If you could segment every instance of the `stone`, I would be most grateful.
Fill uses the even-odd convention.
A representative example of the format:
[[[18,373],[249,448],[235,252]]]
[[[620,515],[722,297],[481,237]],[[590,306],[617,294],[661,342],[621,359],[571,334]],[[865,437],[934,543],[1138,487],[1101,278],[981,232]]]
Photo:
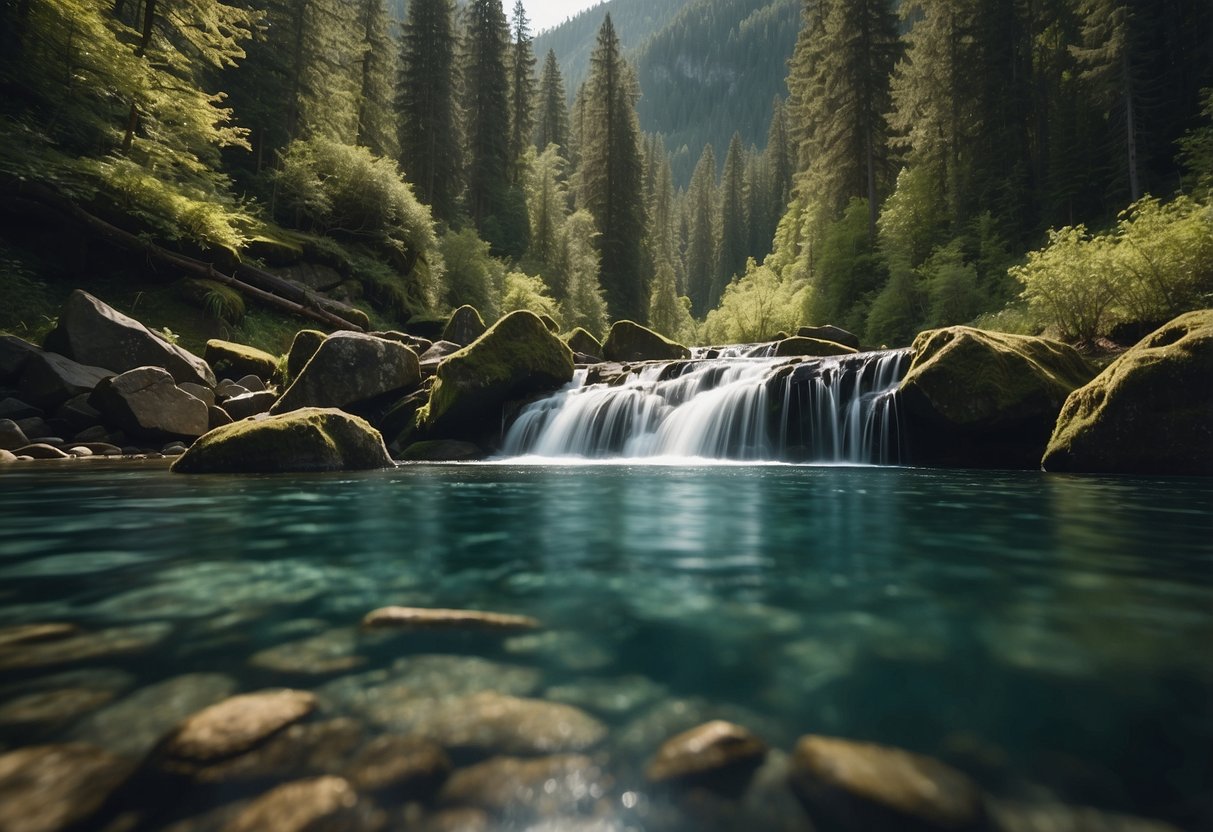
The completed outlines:
[[[603,639],[577,631],[547,631],[516,636],[506,639],[503,645],[507,653],[518,656],[527,656],[533,660],[538,659],[543,666],[581,672],[600,670],[615,662],[615,655],[604,643]]]
[[[67,448],[66,452],[71,456],[79,458],[94,456],[93,452],[90,448],[83,446],[75,446]]]
[[[417,355],[401,344],[358,333],[340,332],[326,338],[311,359],[270,410],[273,415],[308,407],[345,407],[386,395],[416,388],[422,380]]]
[[[166,761],[188,764],[204,764],[213,763],[248,751],[290,725],[308,716],[316,707],[315,695],[305,691],[282,689],[234,696],[200,711],[187,718],[165,739],[158,752]]]
[[[440,361],[448,356],[457,352],[463,347],[454,341],[444,340],[440,340],[431,344],[424,353],[421,354],[420,360],[426,363]]]
[[[121,448],[115,445],[104,442],[84,442],[77,445],[83,447],[89,450],[96,456],[121,456],[122,452]]]
[[[24,456],[36,460],[59,460],[71,458],[71,455],[50,444],[42,443],[34,443],[13,450],[13,453],[18,456]]]
[[[52,410],[73,397],[89,393],[104,379],[115,375],[112,371],[98,366],[86,365],[52,352],[39,352],[30,355],[24,366],[18,385],[24,397],[30,402],[47,410]]]
[[[995,827],[999,832],[1181,832],[1178,828],[1168,823],[1149,819],[1101,811],[1089,807],[1069,806],[1057,803],[1017,804],[1003,801],[991,801],[990,812],[996,820]]]
[[[74,435],[87,428],[100,425],[103,420],[103,416],[98,410],[88,403],[89,394],[81,394],[66,401],[56,410],[54,419],[66,426],[69,430],[69,435]]]
[[[30,440],[17,423],[10,419],[0,419],[0,449],[12,451],[11,450],[30,444]]]
[[[177,387],[172,377],[167,371],[157,367],[141,367],[105,380],[95,388],[88,402],[103,414],[107,422],[117,426],[134,439],[160,439],[172,437],[197,437],[207,432],[209,424],[207,405]]]
[[[268,390],[266,381],[256,375],[249,374],[237,379],[236,383],[250,392],[264,392]]]
[[[178,456],[182,454],[187,450],[187,446],[181,442],[171,442],[161,448],[160,453],[166,456]]]
[[[252,375],[264,380],[272,377],[277,368],[278,358],[262,350],[246,345],[220,339],[209,339],[206,344],[204,359],[212,368],[217,378],[226,378],[237,380],[246,375]]]
[[[598,801],[603,799],[613,787],[613,781],[593,759],[579,754],[564,754],[531,759],[498,757],[454,771],[438,795],[438,805],[478,808],[498,816],[542,818],[570,816],[591,812]]]
[[[986,827],[987,820],[982,792],[967,776],[936,760],[900,749],[836,738],[810,735],[801,738],[796,744],[789,778],[794,791],[811,816],[821,815],[841,824],[843,828],[876,832],[883,830],[913,832],[941,830],[980,830]]]
[[[192,445],[188,451],[174,462],[172,470],[179,473],[258,473],[365,470],[394,467],[381,435],[364,420],[335,409],[306,408],[275,416],[256,417],[212,430]]]
[[[316,330],[302,330],[297,332],[288,351],[286,367],[286,382],[288,383],[296,379],[327,337],[326,333]]]
[[[233,423],[232,417],[221,407],[216,405],[207,407],[208,419],[208,432]]]
[[[559,389],[572,380],[574,369],[571,351],[530,311],[516,311],[502,318],[473,344],[448,357],[439,364],[429,403],[418,413],[419,422],[432,440],[442,438],[476,441],[499,435],[506,404]]]
[[[690,351],[684,346],[672,341],[657,333],[632,321],[622,320],[614,323],[602,347],[602,356],[609,361],[675,360],[691,358]]]
[[[43,410],[16,398],[8,397],[0,401],[0,419],[17,420],[33,417],[40,417],[45,415]]]
[[[171,628],[165,623],[157,622],[148,624],[114,627],[94,632],[74,630],[69,633],[42,638],[31,636],[18,640],[0,638],[0,671],[45,667],[97,659],[132,655],[145,652],[167,636]],[[33,632],[45,631],[44,626],[38,626]]]
[[[768,746],[743,726],[722,720],[714,720],[675,736],[663,743],[646,768],[646,777],[652,783],[675,783],[689,785],[701,785],[727,793],[740,793],[766,757]]]
[[[103,807],[109,797],[127,781],[132,768],[129,762],[96,748],[81,744],[59,744],[26,747],[0,755],[0,828],[8,832],[54,832],[83,825]]]
[[[422,608],[391,606],[374,610],[363,618],[362,627],[366,629],[424,630],[445,629],[507,631],[531,630],[538,629],[541,625],[538,620],[527,616],[468,610]]]
[[[402,332],[392,330],[390,331],[375,331],[367,334],[387,340],[398,342],[411,349],[420,356],[432,346],[433,342],[432,340]]]
[[[538,316],[547,329],[552,333],[555,334],[560,332],[561,328],[558,322],[551,316],[545,313]]]
[[[352,783],[361,791],[390,793],[394,799],[412,799],[427,800],[434,795],[451,770],[451,761],[441,746],[429,740],[415,737],[392,735],[380,735],[362,749],[348,767],[346,774]]]
[[[468,461],[479,460],[485,458],[485,452],[478,446],[472,443],[453,440],[429,440],[410,444],[396,458],[400,461],[416,462],[429,461],[433,462],[450,461]]]
[[[418,822],[413,821],[403,828],[420,832],[491,832],[498,827],[484,810],[468,808],[453,808],[430,813]]]
[[[224,379],[219,381],[214,391],[215,395],[216,401],[222,403],[229,399],[245,395],[253,391],[246,388],[234,381],[229,379]]]
[[[216,397],[214,389],[203,385],[189,382],[178,383],[178,387],[187,393],[204,402],[208,407],[216,405]]]
[[[42,351],[39,347],[16,336],[10,335],[0,335],[0,384],[8,384],[19,378],[26,362],[30,356]]]
[[[493,691],[484,691],[465,696],[413,700],[408,709],[397,715],[398,724],[407,727],[411,733],[430,739],[451,750],[463,750],[486,755],[499,754],[527,756],[588,751],[600,744],[607,734],[606,726],[583,711],[568,705],[506,695]]]
[[[79,444],[102,443],[109,438],[110,432],[103,426],[99,425],[95,425],[78,432],[73,438],[73,442]]]
[[[52,435],[54,431],[52,427],[42,417],[30,417],[16,421],[18,426],[30,440],[41,441],[44,437],[48,437]]]
[[[463,305],[453,311],[439,341],[447,341],[455,343],[460,347],[464,347],[470,344],[486,332],[487,327],[479,311],[470,305]]]
[[[1088,382],[1094,374],[1078,353],[1069,346],[1048,339],[991,332],[960,326],[923,332],[913,341],[911,366],[897,392],[900,421],[909,438],[910,464],[1037,469],[1059,412],[1070,393]]]
[[[115,697],[112,690],[80,688],[61,688],[28,693],[6,701],[0,704],[0,728],[7,733],[32,726],[42,730],[51,730],[63,727],[109,703]]]
[[[65,622],[41,622],[29,624],[16,625],[0,628],[0,649],[49,641],[56,641],[79,635],[83,632],[79,626]]]
[[[775,357],[792,357],[796,356],[813,357],[824,357],[855,354],[857,349],[832,341],[800,336],[795,336],[777,342],[774,353]]]
[[[263,832],[268,829],[277,832],[319,832],[323,830],[349,830],[353,832],[378,829],[384,824],[381,814],[365,804],[349,782],[340,777],[326,775],[280,785],[256,799],[223,828],[222,832]]]
[[[154,333],[141,323],[119,312],[83,290],[75,290],[69,297],[60,314],[56,328],[47,336],[45,348],[79,361],[88,361],[117,373],[147,366],[159,367],[168,371],[177,382],[193,382],[214,387],[216,377],[206,362]]]
[[[285,779],[330,773],[347,768],[345,764],[355,750],[363,744],[364,732],[362,724],[350,718],[340,717],[328,720],[293,724],[248,752],[200,767],[189,767],[188,772],[194,783],[211,785],[263,782],[280,782]]]
[[[325,675],[353,670],[365,664],[366,658],[357,654],[358,647],[357,632],[351,628],[342,628],[277,645],[257,652],[248,660],[249,666],[274,672],[307,675]]]
[[[1072,392],[1063,406],[1043,456],[1042,466],[1046,471],[1133,474],[1213,475],[1213,309],[1183,314],[1146,337],[1111,363],[1090,383]]]
[[[18,461],[18,457],[9,450],[0,449],[0,463],[9,463]]]
[[[859,337],[848,331],[833,325],[814,326],[800,327],[796,336],[807,338],[827,341],[849,347],[855,350],[860,350],[860,342]]]
[[[603,352],[603,345],[598,339],[582,327],[576,327],[563,339],[573,352],[601,359]]]
[[[243,394],[225,400],[222,407],[233,421],[238,421],[259,414],[268,412],[278,397],[274,393],[267,391],[257,391]]]

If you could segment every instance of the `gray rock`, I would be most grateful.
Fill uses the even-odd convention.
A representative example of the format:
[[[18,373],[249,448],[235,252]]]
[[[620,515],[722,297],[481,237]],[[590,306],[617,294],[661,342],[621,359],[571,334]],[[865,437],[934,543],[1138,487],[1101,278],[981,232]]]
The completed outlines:
[[[228,399],[240,396],[245,395],[252,391],[229,379],[224,379],[219,381],[215,389],[216,401],[221,403]]]
[[[30,356],[41,351],[39,347],[16,336],[10,335],[0,335],[0,383],[7,384],[19,378],[26,362]]]
[[[178,387],[208,405],[208,407],[216,404],[215,390],[207,386],[190,382],[183,382],[178,384]]]
[[[0,449],[0,463],[9,463],[18,461],[18,457],[9,450]]]
[[[46,348],[78,360],[87,360],[118,373],[144,366],[164,367],[177,382],[192,382],[214,386],[216,379],[211,369],[203,360],[157,335],[137,321],[121,313],[84,291],[76,289],[68,299],[59,317],[57,326],[47,338]]]
[[[254,654],[247,663],[253,667],[278,673],[290,673],[304,675],[325,675],[353,670],[365,664],[366,659],[357,653],[359,646],[356,629],[341,628],[262,650]]]
[[[421,377],[416,354],[401,344],[358,333],[340,332],[325,339],[311,359],[270,411],[276,415],[307,407],[344,407],[395,392],[401,392],[418,387]]]
[[[452,342],[461,346],[466,346],[486,332],[487,327],[479,311],[469,305],[464,305],[455,310],[452,314],[443,332],[440,342]]]
[[[597,803],[605,798],[614,786],[612,778],[591,758],[576,753],[528,759],[499,757],[453,772],[439,794],[439,805],[479,808],[492,814],[511,818],[554,819],[591,813]]]
[[[317,330],[301,330],[295,335],[288,353],[286,369],[286,379],[288,383],[296,379],[327,337],[325,333]]]
[[[167,764],[200,765],[216,762],[247,751],[292,724],[308,716],[315,708],[316,700],[314,695],[305,691],[289,690],[273,690],[235,696],[204,709],[184,720],[163,743],[159,753]]]
[[[75,444],[104,442],[109,436],[109,432],[103,425],[94,425],[76,433],[72,440]]]
[[[89,394],[80,394],[63,403],[55,413],[54,419],[66,425],[72,435],[92,426],[98,426],[103,420],[102,414],[98,410],[88,403]]]
[[[264,379],[256,374],[248,374],[236,380],[236,383],[243,387],[251,392],[262,392],[268,389]]]
[[[252,392],[226,399],[221,407],[234,422],[255,415],[268,412],[278,397],[273,393],[264,390]]]
[[[420,357],[420,361],[425,362],[440,361],[444,358],[462,349],[461,345],[452,341],[446,340],[441,340],[434,342]]]
[[[208,409],[208,430],[213,430],[217,428],[232,424],[233,420],[229,414],[220,406],[210,406]]]
[[[300,263],[295,265],[283,267],[272,270],[274,274],[317,291],[325,291],[334,288],[343,282],[343,278],[337,270],[329,266],[311,263]]]
[[[0,828],[8,832],[54,832],[84,824],[128,778],[132,768],[129,762],[93,747],[80,744],[62,744],[28,747],[0,755]]]
[[[103,379],[113,376],[113,372],[98,366],[85,365],[53,352],[40,352],[29,355],[17,385],[26,399],[45,409],[53,409],[74,396],[91,392]]]
[[[55,432],[47,421],[41,417],[29,417],[16,421],[19,428],[32,440],[40,441],[42,438],[50,436]]]
[[[18,448],[13,451],[17,456],[22,456],[37,460],[59,460],[71,458],[69,454],[52,445],[43,443],[35,443]]]
[[[92,450],[83,446],[74,446],[66,449],[66,451],[70,456],[79,458],[90,457],[94,455]]]
[[[432,340],[418,336],[392,330],[394,331],[380,331],[368,333],[373,336],[400,343],[410,348],[420,356],[433,345]]]
[[[102,412],[109,423],[117,425],[130,436],[151,438],[174,437],[197,437],[207,432],[209,425],[208,409],[205,403],[178,388],[169,372],[157,367],[142,367],[125,372],[98,385],[88,402]]]
[[[756,769],[760,766],[768,751],[767,745],[744,727],[722,720],[714,720],[677,735],[664,742],[646,768],[646,778],[653,783],[677,783],[689,785],[706,785],[716,790],[740,794]]]
[[[40,417],[44,415],[44,411],[17,398],[8,397],[0,401],[0,419],[18,420],[33,417]]]
[[[30,444],[30,441],[22,429],[12,419],[0,419],[0,449],[12,451],[10,450]]]

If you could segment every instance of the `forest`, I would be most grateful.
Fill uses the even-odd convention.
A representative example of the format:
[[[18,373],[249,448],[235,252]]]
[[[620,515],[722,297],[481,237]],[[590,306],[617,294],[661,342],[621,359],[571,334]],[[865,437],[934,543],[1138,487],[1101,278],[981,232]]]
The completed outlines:
[[[0,9],[0,177],[6,192],[0,251],[7,300],[0,327],[29,337],[50,326],[57,279],[173,282],[177,294],[225,329],[251,342],[270,340],[249,307],[281,299],[334,326],[406,328],[471,303],[489,319],[525,307],[601,337],[612,320],[633,319],[687,344],[761,341],[808,324],[838,324],[872,345],[905,345],[923,328],[971,322],[993,329],[1050,335],[1085,344],[1128,339],[1184,310],[1208,305],[1213,286],[1213,12],[1208,3],[1131,0],[804,0],[784,99],[748,101],[741,82],[706,87],[706,97],[767,110],[764,149],[735,131],[726,146],[705,145],[685,189],[673,167],[688,148],[642,130],[638,112],[676,97],[626,59],[610,14],[602,18],[584,79],[568,89],[554,50],[539,56],[522,1],[507,15],[500,0],[412,0],[404,13],[385,0],[6,0]],[[741,81],[766,36],[791,37],[777,3],[747,17],[750,40],[695,16],[680,17],[707,76],[724,58]],[[315,263],[340,275],[325,299],[274,276]]]

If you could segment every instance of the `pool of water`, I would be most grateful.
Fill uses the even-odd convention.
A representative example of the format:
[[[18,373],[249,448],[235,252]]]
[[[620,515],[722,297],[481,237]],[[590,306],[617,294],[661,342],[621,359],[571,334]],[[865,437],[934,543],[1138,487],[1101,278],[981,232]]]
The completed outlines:
[[[593,759],[611,774],[577,808],[608,828],[701,828],[659,812],[660,796],[643,781],[643,765],[665,738],[714,717],[737,721],[785,752],[806,732],[878,742],[937,757],[970,775],[1001,800],[1093,806],[1207,830],[1213,822],[1213,481],[787,465],[421,465],[353,476],[182,477],[158,467],[88,468],[27,467],[0,475],[0,626],[67,621],[92,635],[64,651],[50,642],[0,650],[0,751],[71,740],[139,758],[180,718],[231,693],[283,686],[316,691],[321,705],[312,721],[346,720],[364,741],[423,728],[434,703],[486,690],[575,706],[606,727]],[[481,609],[535,616],[545,627],[533,634],[417,633],[372,636],[356,628],[364,613],[389,604]],[[143,818],[148,825],[203,829],[222,821],[253,788],[208,789]],[[350,741],[312,763],[339,774],[358,744]],[[509,817],[492,816],[493,828],[527,828]],[[380,795],[383,812],[405,812]]]

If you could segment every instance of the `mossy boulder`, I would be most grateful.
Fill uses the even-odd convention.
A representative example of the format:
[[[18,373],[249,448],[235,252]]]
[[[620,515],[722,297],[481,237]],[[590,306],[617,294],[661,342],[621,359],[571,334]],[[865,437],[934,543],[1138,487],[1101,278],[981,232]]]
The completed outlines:
[[[404,327],[406,333],[424,338],[433,341],[441,340],[442,334],[448,322],[447,318],[433,315],[415,315],[410,317]]]
[[[315,354],[271,409],[271,413],[282,413],[305,407],[344,407],[356,405],[383,396],[416,388],[421,379],[418,358],[412,350],[397,342],[353,332],[338,332],[325,339]]]
[[[1113,362],[1088,384],[1072,392],[1064,404],[1043,458],[1044,470],[1146,474],[1180,474],[1213,475],[1213,309],[1187,313],[1156,330]]]
[[[286,379],[288,383],[293,381],[315,354],[327,336],[323,331],[307,329],[297,332],[293,340],[287,356],[286,367]]]
[[[811,338],[835,343],[850,347],[856,350],[860,349],[860,340],[855,334],[836,326],[827,324],[822,326],[808,327],[801,327],[796,334],[800,337]]]
[[[1040,458],[1061,408],[1069,394],[1092,379],[1093,371],[1073,348],[1049,339],[992,332],[960,326],[922,332],[913,342],[911,366],[898,391],[902,423],[906,431],[911,463],[918,464],[975,467],[1038,468]]]
[[[248,375],[253,375],[264,380],[271,379],[277,367],[278,359],[269,353],[253,347],[219,339],[212,339],[207,341],[204,357],[219,379],[226,378],[236,380]]]
[[[539,317],[528,311],[516,311],[504,317],[472,344],[445,358],[438,366],[429,404],[419,414],[419,421],[429,438],[457,438],[478,442],[499,432],[506,404],[559,389],[572,379],[574,371],[572,353],[562,341],[548,330]]]
[[[812,337],[794,336],[779,341],[776,346],[775,353],[776,357],[791,357],[795,356],[814,357],[824,357],[855,354],[857,349],[837,342]]]
[[[558,322],[554,318],[547,314],[541,314],[538,316],[550,332],[559,333],[561,328]]]
[[[596,357],[603,357],[603,345],[596,337],[582,327],[577,327],[563,339],[574,353]]]
[[[602,354],[608,361],[677,360],[690,358],[690,351],[684,346],[668,339],[656,332],[629,320],[620,320],[613,325],[602,348]]]
[[[479,311],[470,305],[464,305],[455,310],[452,314],[443,332],[440,340],[453,342],[461,346],[466,346],[481,336],[487,331],[487,327]]]
[[[392,462],[380,434],[364,420],[336,409],[307,408],[275,416],[250,419],[215,429],[202,437],[173,464],[172,471],[180,473],[261,473],[366,470],[393,467]]]

